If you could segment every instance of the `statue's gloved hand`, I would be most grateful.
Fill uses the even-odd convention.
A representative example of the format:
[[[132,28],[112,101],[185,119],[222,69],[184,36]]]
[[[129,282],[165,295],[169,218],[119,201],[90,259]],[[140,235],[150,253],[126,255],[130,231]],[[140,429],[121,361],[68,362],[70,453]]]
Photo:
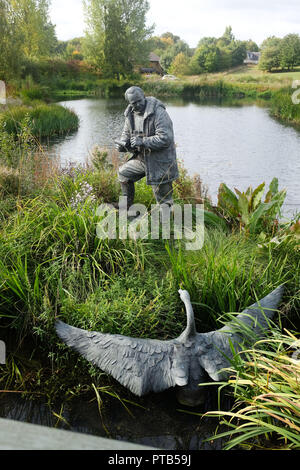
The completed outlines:
[[[128,150],[129,145],[130,147],[130,143],[128,142],[126,142],[115,140],[115,148],[120,152],[127,152]]]
[[[143,145],[143,141],[142,137],[138,136],[133,136],[130,141],[132,149],[133,148],[142,147]]]

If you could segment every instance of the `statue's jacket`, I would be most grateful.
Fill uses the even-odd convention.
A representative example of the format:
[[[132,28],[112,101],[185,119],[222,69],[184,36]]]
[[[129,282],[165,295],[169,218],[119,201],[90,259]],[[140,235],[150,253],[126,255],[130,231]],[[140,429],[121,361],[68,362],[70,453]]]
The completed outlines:
[[[176,147],[175,147],[173,126],[172,122],[163,103],[154,97],[146,97],[146,106],[144,114],[143,131],[144,157],[146,169],[146,180],[148,185],[158,185],[162,183],[170,182],[178,178],[179,175],[176,157]],[[129,142],[134,130],[134,119],[132,106],[130,104],[125,111],[125,123],[122,135],[122,141]]]

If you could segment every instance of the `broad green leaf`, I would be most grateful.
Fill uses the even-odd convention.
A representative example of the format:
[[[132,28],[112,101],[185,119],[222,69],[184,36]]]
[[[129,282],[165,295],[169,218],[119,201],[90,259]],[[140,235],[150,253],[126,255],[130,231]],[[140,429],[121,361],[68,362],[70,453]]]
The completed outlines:
[[[249,186],[248,189],[247,189],[245,194],[248,196],[249,195],[251,195],[253,191],[252,186]]]
[[[247,197],[243,192],[242,194],[239,190],[235,189],[235,190],[239,196],[238,203],[238,205],[239,211],[241,215],[241,219],[244,225],[247,226],[249,223],[249,202]]]
[[[266,203],[271,201],[271,200],[278,192],[278,179],[276,178],[274,178],[271,182],[269,186],[269,190],[266,196],[265,201]]]
[[[222,183],[219,188],[218,195],[218,206],[226,210],[231,216],[236,217],[238,216],[238,200],[235,194],[227,187],[225,183]]]
[[[250,208],[251,212],[255,210],[261,202],[262,197],[265,189],[265,183],[263,183],[260,185],[253,191],[252,196],[250,202]]]
[[[260,219],[267,214],[269,210],[273,208],[277,203],[277,201],[272,201],[268,203],[261,203],[256,210],[252,213],[249,225],[249,228],[250,232],[254,233],[257,227],[257,224]]]

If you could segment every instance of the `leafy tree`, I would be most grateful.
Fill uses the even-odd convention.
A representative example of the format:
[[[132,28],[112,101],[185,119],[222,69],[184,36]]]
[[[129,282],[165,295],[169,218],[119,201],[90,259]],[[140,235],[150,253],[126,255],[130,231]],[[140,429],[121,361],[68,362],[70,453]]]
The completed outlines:
[[[246,41],[245,42],[246,51],[254,52],[258,52],[259,51],[259,47],[258,47],[257,43],[250,39]]]
[[[171,65],[175,58],[178,54],[183,53],[184,55],[191,56],[191,51],[188,45],[185,41],[179,39],[178,41],[173,44],[173,45],[168,47],[163,53],[160,58],[160,62],[162,66],[165,70],[169,71]]]
[[[203,49],[202,47],[198,47],[195,52],[190,62],[191,73],[197,75],[202,73],[205,72],[204,67],[204,61],[203,52],[202,54]]]
[[[203,37],[199,42],[197,47],[205,46],[216,45],[217,41],[217,38],[213,37]]]
[[[105,16],[105,30],[104,55],[106,60],[103,66],[104,73],[108,76],[116,76],[119,78],[120,74],[127,75],[133,71],[133,63],[130,59],[131,47],[130,41],[123,41],[122,39],[126,37],[126,24],[122,20],[122,13],[120,9],[120,4],[117,2],[112,2],[109,8],[106,9]]]
[[[191,60],[190,65],[193,73],[214,72],[227,69],[233,66],[241,65],[246,57],[247,46],[245,41],[236,40],[232,32],[231,26],[227,26],[223,35],[219,38],[211,37],[205,37],[200,40],[197,48]]]
[[[241,65],[246,57],[246,53],[247,49],[246,45],[244,41],[236,40],[232,32],[231,26],[227,26],[225,31],[222,37],[218,39],[217,44],[218,48],[222,51],[221,55],[222,59],[222,63],[220,65],[220,70]]]
[[[84,60],[83,59],[84,57],[82,53],[82,38],[74,38],[66,42],[66,46],[64,55],[66,59]]]
[[[8,80],[20,74],[21,67],[23,56],[21,48],[22,44],[22,39],[16,23],[16,20],[10,1],[6,0],[0,0],[0,79]]]
[[[231,54],[231,66],[237,66],[242,64],[245,59],[247,55],[247,47],[245,42],[243,41],[235,41],[231,44],[230,48]]]
[[[180,52],[173,60],[169,70],[170,73],[176,75],[188,75],[190,72],[190,59],[187,55],[182,52]]]
[[[166,42],[162,40],[162,38],[157,36],[153,36],[146,41],[147,42],[147,46],[149,50],[155,53],[159,56],[163,55],[162,54],[169,46]]]
[[[227,26],[224,33],[218,42],[220,47],[224,47],[228,46],[235,41],[235,38],[232,32],[232,28],[231,26]]]
[[[259,63],[259,69],[271,72],[275,68],[280,68],[281,43],[282,39],[272,36],[263,41],[261,48],[261,55]]]
[[[212,44],[204,44],[199,47],[196,51],[191,61],[192,72],[197,74],[207,72],[215,72],[219,70],[220,66],[221,53],[219,48],[215,44],[211,43]]]
[[[224,70],[229,69],[232,65],[232,50],[228,47],[222,47],[224,48],[219,48],[219,60],[217,68],[219,70]]]
[[[160,63],[162,67],[165,71],[169,71],[169,69],[176,55],[175,55],[173,50],[170,47],[165,50],[160,57]]]
[[[54,53],[58,56],[64,57],[66,53],[66,49],[68,44],[68,41],[66,41],[58,40],[57,43]]]
[[[143,63],[149,54],[149,42],[146,41],[154,28],[146,28],[146,14],[149,9],[149,4],[147,0],[86,0],[85,5],[85,11],[88,27],[83,46],[84,54],[89,62],[96,67],[101,69],[106,76],[115,76],[119,79],[121,74],[125,76],[131,73],[135,63]]]
[[[170,45],[172,45],[177,42],[181,40],[179,36],[177,36],[170,32],[166,32],[161,35],[161,39],[164,40],[168,40]]]
[[[49,0],[10,0],[10,3],[14,18],[15,24],[22,41],[21,44],[21,50],[25,56],[29,58],[47,56],[53,53],[57,44],[57,41],[55,33],[55,27],[49,19]]]
[[[300,64],[300,38],[298,34],[289,34],[281,40],[280,47],[280,65],[282,69],[286,68],[289,70],[295,66]]]
[[[0,0],[0,79],[6,79],[7,77],[8,71],[10,68],[12,57],[10,46],[9,48],[12,38],[8,15],[9,16],[8,2],[5,0]]]
[[[215,47],[216,48],[211,48],[211,49],[206,56],[204,64],[205,68],[206,71],[210,73],[218,71],[220,68],[220,64],[221,52],[219,48]]]

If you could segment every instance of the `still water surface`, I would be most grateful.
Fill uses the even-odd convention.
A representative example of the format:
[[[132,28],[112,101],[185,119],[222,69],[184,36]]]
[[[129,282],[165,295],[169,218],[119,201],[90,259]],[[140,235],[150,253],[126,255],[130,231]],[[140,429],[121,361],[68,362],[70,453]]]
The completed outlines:
[[[278,177],[280,189],[287,188],[285,211],[291,214],[300,209],[299,179],[300,175],[300,132],[292,127],[284,125],[270,117],[268,109],[255,104],[239,105],[203,104],[196,102],[185,102],[181,100],[165,101],[169,115],[173,121],[178,157],[191,175],[198,173],[206,187],[211,198],[215,203],[220,182],[224,182],[232,189],[236,187],[243,191],[250,185],[255,187],[264,181],[268,185],[274,177]],[[80,126],[78,132],[51,142],[51,151],[59,156],[63,165],[70,161],[74,163],[84,162],[95,145],[105,148],[113,148],[113,141],[120,136],[125,119],[123,113],[127,103],[122,99],[82,99],[61,102],[61,104],[74,110],[80,116]]]

